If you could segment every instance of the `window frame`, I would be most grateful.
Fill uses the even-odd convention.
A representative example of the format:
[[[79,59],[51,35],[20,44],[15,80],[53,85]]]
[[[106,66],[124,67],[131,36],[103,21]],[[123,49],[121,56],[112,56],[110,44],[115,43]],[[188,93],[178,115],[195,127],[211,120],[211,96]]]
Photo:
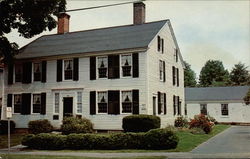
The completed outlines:
[[[120,90],[120,114],[133,114],[133,90]],[[131,92],[131,99],[132,97],[131,102],[131,112],[123,112],[123,100],[122,96],[123,92]]]
[[[221,103],[221,115],[224,116],[229,116],[229,107],[228,103]],[[227,111],[227,114],[223,114],[223,110],[223,106],[226,106],[226,109],[224,111]]]
[[[208,115],[207,104],[205,103],[201,103],[200,106],[200,114],[207,115]],[[207,113],[203,113],[203,108],[205,108],[205,112]]]
[[[96,101],[96,114],[104,114],[108,114],[108,91],[106,90],[102,90],[100,91],[96,91],[96,95],[97,93],[96,98],[97,96]],[[99,93],[101,93],[102,92],[106,92],[107,96],[107,102],[106,100],[107,108],[107,112],[101,112],[99,113],[99,99],[98,101],[99,97]]]
[[[96,77],[97,79],[108,79],[108,56],[97,56],[96,59]],[[106,70],[107,68],[106,73],[106,77],[102,77],[100,78],[99,75],[99,65],[98,61],[99,63],[99,58],[106,58],[107,60],[107,65]]]
[[[12,103],[14,103],[12,105],[13,109],[12,113],[15,114],[21,114],[22,98],[22,94],[13,94],[13,98],[12,101],[13,99]],[[20,112],[19,113],[15,113],[15,104],[16,106],[15,101],[15,96],[18,95],[20,96],[20,102],[21,100],[20,105]]]
[[[32,76],[33,82],[41,82],[42,80],[42,62],[32,62]],[[40,70],[40,80],[35,80],[35,64],[39,64]]]
[[[63,74],[63,81],[73,81],[73,77],[74,67],[74,63],[73,58],[68,58],[70,59],[63,59],[63,64],[62,68],[63,72],[62,70]],[[70,79],[65,79],[65,61],[72,61],[72,71],[71,69],[72,73],[72,78]]]
[[[133,76],[133,58],[132,53],[128,53],[130,54],[121,54],[120,57],[120,78],[132,78]],[[123,76],[123,72],[122,57],[124,56],[130,56],[131,58],[131,75],[129,76]]]
[[[77,114],[82,114],[83,110],[82,112],[83,108],[82,105],[83,101],[82,103],[83,99],[83,95],[82,97],[83,93],[80,91],[79,91],[75,94],[78,94],[76,95],[77,99],[75,100],[77,100],[76,104],[77,102],[76,113]],[[80,104],[82,106],[80,108],[82,109],[79,109],[79,108],[78,105]],[[80,99],[79,101],[79,96],[78,95],[81,94]],[[81,110],[79,112],[78,111],[78,110]]]
[[[160,92],[160,99],[161,111],[162,112],[158,113],[158,115],[167,115],[165,114],[164,113],[164,93]],[[158,110],[159,108],[159,107],[158,105]],[[159,104],[159,102],[157,103]],[[159,110],[157,111],[159,112]],[[157,100],[158,100],[158,99],[157,98]]]
[[[60,114],[60,93],[59,92],[55,92],[54,95],[54,101],[53,110],[53,114],[57,115]],[[55,108],[57,103],[56,102],[56,94],[58,94],[58,112],[56,112],[56,108]]]
[[[41,112],[41,93],[32,93],[31,104],[32,102],[31,111],[32,113],[30,114],[40,114]],[[34,112],[34,104],[35,106],[34,101],[34,97],[35,95],[39,95],[40,97],[40,111],[38,112]]]
[[[164,82],[164,63],[163,65],[164,61],[163,60],[159,60],[159,78],[161,82]],[[161,69],[162,67],[162,71]]]

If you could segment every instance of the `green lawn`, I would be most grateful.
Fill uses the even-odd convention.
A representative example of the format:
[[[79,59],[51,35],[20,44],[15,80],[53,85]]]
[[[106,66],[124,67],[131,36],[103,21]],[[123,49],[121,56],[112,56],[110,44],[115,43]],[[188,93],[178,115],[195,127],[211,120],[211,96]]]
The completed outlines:
[[[11,146],[15,146],[21,144],[22,137],[26,134],[22,134],[18,133],[20,134],[11,134]],[[8,146],[8,136],[6,135],[0,135],[0,149],[5,148],[9,147]]]
[[[177,135],[179,138],[179,143],[176,149],[170,151],[182,152],[186,152],[190,151],[194,148],[201,144],[202,143],[206,141],[210,138],[216,135],[221,132],[230,127],[229,125],[215,125],[211,133],[209,134],[193,134],[189,132],[185,131],[179,131],[178,130]]]
[[[10,155],[8,159],[99,159],[101,158],[85,157],[80,157],[64,156],[48,156],[42,155],[44,156],[30,155]],[[140,157],[135,157],[119,158],[121,157],[117,158],[111,158],[114,159],[164,159],[167,157],[161,156],[144,156]],[[7,159],[7,155],[0,155],[2,158],[3,159]]]

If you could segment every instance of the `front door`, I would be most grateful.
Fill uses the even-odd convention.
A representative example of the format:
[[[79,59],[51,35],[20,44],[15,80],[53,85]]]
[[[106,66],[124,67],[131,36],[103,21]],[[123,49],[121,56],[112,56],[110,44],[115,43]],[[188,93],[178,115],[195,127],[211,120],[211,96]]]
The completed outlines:
[[[66,117],[73,116],[73,97],[64,97],[63,100],[63,117]]]
[[[156,98],[157,97],[153,96],[153,115],[156,115]]]

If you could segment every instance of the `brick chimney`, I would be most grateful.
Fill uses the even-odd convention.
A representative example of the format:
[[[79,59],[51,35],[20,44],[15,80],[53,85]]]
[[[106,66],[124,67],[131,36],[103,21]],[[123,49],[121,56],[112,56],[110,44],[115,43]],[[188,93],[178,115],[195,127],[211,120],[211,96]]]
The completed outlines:
[[[61,13],[60,15],[59,13],[58,20],[58,34],[62,34],[70,32],[69,31],[69,23],[70,15],[69,15],[65,13]]]
[[[145,4],[142,2],[136,2],[138,3],[134,3],[134,25],[142,24],[145,23]]]

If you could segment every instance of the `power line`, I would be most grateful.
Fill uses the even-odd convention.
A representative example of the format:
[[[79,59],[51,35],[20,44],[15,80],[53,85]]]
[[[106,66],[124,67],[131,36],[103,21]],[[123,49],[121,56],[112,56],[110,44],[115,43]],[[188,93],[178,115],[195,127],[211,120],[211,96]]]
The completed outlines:
[[[66,12],[70,12],[84,10],[94,9],[107,7],[121,5],[133,3],[136,3],[144,1],[145,0],[137,0],[139,1],[129,2],[119,3],[115,4],[105,5],[92,7],[84,8],[75,9],[69,10],[64,11]]]

